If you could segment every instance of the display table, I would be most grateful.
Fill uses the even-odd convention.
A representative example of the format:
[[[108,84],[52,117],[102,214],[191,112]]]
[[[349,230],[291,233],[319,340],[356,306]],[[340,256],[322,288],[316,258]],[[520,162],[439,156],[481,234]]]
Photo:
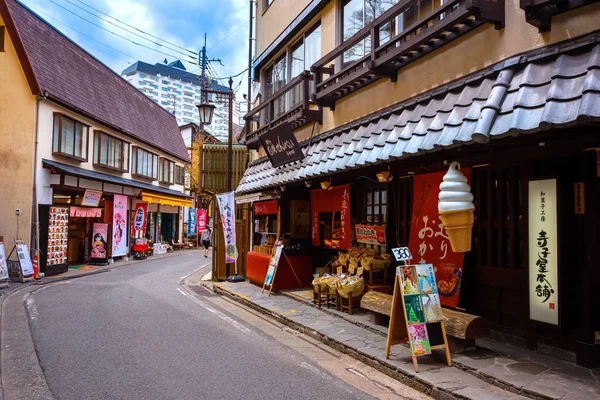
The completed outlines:
[[[168,253],[167,252],[168,245],[167,244],[155,243],[153,246],[154,252],[153,250],[153,255],[164,254]]]
[[[275,279],[273,290],[277,290],[292,289],[302,287],[310,287],[312,283],[313,275],[312,256],[294,256],[286,257],[282,255],[280,260]],[[271,256],[267,254],[252,252],[247,252],[247,258],[246,277],[250,282],[260,286],[263,285]],[[300,285],[294,274],[294,271],[299,278],[301,285]],[[289,263],[293,264],[293,272]]]

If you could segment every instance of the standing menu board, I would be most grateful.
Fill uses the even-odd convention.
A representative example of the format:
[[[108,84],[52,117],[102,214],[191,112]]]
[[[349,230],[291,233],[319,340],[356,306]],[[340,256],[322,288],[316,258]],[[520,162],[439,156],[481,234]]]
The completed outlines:
[[[389,358],[391,346],[409,341],[414,368],[416,373],[418,366],[416,357],[429,354],[435,349],[445,349],[447,362],[450,367],[451,362],[436,279],[433,264],[419,264],[417,265],[406,265],[397,267],[391,315],[386,350],[386,358]],[[431,339],[429,335],[438,337],[437,330],[441,329],[441,339]]]
[[[270,259],[269,265],[263,286],[262,292],[264,292],[265,286],[269,286],[269,296],[271,294],[274,282],[277,269],[281,255],[283,251],[283,245],[280,241],[279,244],[275,247],[275,251],[274,255]]]
[[[57,207],[53,206],[50,207],[49,220],[48,237],[47,258],[46,265],[59,265],[67,263],[68,234],[69,212],[69,207]]]

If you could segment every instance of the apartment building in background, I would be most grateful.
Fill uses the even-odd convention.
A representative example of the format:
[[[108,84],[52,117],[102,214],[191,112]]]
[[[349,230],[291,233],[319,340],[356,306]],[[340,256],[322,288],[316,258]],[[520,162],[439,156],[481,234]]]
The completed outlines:
[[[121,73],[122,77],[159,105],[173,114],[180,126],[199,122],[199,115],[196,105],[201,103],[201,96],[202,80],[201,76],[188,71],[180,60],[169,62],[165,59],[162,63],[150,64],[142,61],[138,61],[127,68]],[[216,107],[212,124],[205,129],[220,140],[226,141],[228,133],[228,108],[226,104],[215,102]],[[213,78],[210,89],[228,92],[228,87],[221,85]],[[213,99],[211,94],[209,100]]]

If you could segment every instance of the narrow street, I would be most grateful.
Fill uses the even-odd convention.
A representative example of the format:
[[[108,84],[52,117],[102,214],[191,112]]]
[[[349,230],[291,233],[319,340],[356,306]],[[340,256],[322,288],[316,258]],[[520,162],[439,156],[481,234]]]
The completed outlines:
[[[106,273],[43,287],[30,295],[27,303],[35,346],[50,389],[56,399],[104,399],[108,398],[153,399],[181,399],[204,398],[217,399],[286,398],[309,399],[362,399],[371,398],[329,374],[303,355],[280,343],[225,310],[221,310],[201,298],[192,298],[181,289],[181,279],[200,267],[197,253],[164,260],[156,260],[125,267]],[[207,291],[202,296],[215,296]]]

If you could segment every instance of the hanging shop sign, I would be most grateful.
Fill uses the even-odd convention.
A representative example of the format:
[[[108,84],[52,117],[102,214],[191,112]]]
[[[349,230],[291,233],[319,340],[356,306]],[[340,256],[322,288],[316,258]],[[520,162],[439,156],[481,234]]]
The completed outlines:
[[[271,200],[269,201],[255,202],[253,206],[255,215],[259,215],[276,214],[278,213],[278,204],[277,200]]]
[[[442,171],[432,173],[422,174],[414,176],[412,219],[408,246],[413,257],[413,262],[420,263],[433,263],[439,290],[441,304],[450,307],[457,307],[459,297],[464,259],[464,253],[453,253],[448,236],[439,217],[438,206],[439,187],[446,172]],[[461,172],[466,176],[469,183],[471,178],[471,168],[462,168]]]
[[[16,249],[23,277],[24,276],[29,276],[34,274],[33,265],[30,256],[29,250],[27,244],[23,243],[16,244]]]
[[[574,184],[574,198],[575,214],[585,214],[585,183],[579,182]]]
[[[197,214],[197,209],[193,208],[189,208],[188,211],[188,226],[187,235],[189,236],[196,235],[198,231],[197,232],[198,227]]]
[[[260,137],[261,142],[273,167],[276,167],[304,159],[304,155],[289,123],[286,122],[269,131]]]
[[[326,247],[334,249],[342,249],[347,250],[351,248],[352,244],[352,233],[350,213],[350,185],[344,185],[331,188],[327,190],[311,190],[311,232],[312,244],[315,246],[320,246],[319,223],[319,213],[333,213],[332,227],[333,237],[326,242]]]
[[[69,235],[68,232],[70,211],[68,207],[60,207],[52,206],[49,208],[48,235],[46,261],[46,266],[57,265],[62,265],[67,263],[68,240]]]
[[[238,257],[238,253],[236,243],[235,220],[235,215],[234,192],[226,192],[228,193],[223,193],[216,196],[219,207],[223,227],[225,247],[225,263],[235,263]]]
[[[108,249],[108,223],[93,223],[93,229],[91,251],[90,258],[97,260],[106,260],[108,257],[107,251]]]
[[[70,208],[70,216],[72,217],[95,218],[100,218],[102,215],[102,209],[100,208],[91,208],[77,207],[73,206],[71,207]]]
[[[135,238],[140,238],[145,236],[146,221],[147,215],[148,203],[135,203],[135,209],[134,218],[132,226],[132,233]]]
[[[98,206],[102,196],[102,191],[92,190],[90,189],[86,189],[84,196],[81,203],[82,206],[87,206],[96,207]]]
[[[529,298],[530,310],[530,319],[555,325],[559,324],[558,250],[557,191],[557,179],[529,180],[528,209]]]
[[[126,228],[127,224],[126,222],[128,206],[127,200],[127,196],[119,195],[114,195],[113,210],[113,219],[112,250],[112,256],[123,256],[127,254],[127,232]]]
[[[360,243],[376,245],[386,245],[385,226],[371,225],[366,225],[356,224],[355,227],[356,241]]]
[[[198,209],[197,218],[197,232],[200,233],[206,229],[207,223],[207,210],[202,209]]]
[[[9,278],[8,269],[5,252],[4,246],[2,242],[0,242],[0,280],[6,280]]]

